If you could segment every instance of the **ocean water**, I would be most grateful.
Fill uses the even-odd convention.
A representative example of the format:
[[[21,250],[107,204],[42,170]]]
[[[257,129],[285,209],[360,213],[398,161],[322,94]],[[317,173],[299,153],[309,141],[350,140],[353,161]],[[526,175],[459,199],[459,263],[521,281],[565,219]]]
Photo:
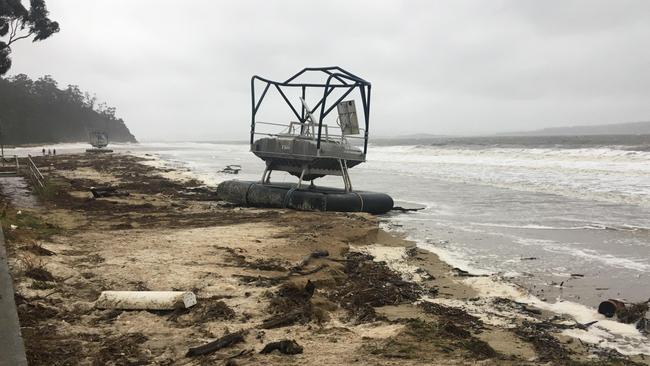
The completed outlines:
[[[406,213],[395,212],[381,217],[386,227],[403,233],[454,266],[476,273],[489,274],[523,286],[536,298],[552,303],[580,304],[592,309],[603,299],[616,298],[631,301],[644,301],[650,299],[650,139],[646,136],[601,136],[597,137],[505,137],[416,140],[405,142],[385,141],[370,146],[367,162],[350,170],[354,189],[385,192],[391,195],[399,206],[423,207],[421,211]],[[179,142],[171,143],[113,144],[111,148],[151,157],[168,166],[186,170],[212,187],[227,179],[260,179],[265,164],[248,151],[248,144],[232,144]],[[244,170],[236,176],[217,172],[228,164],[240,164]],[[340,177],[326,177],[316,181],[317,185],[342,186]],[[86,149],[82,144],[56,145],[59,153]],[[296,177],[274,171],[273,181],[296,182]],[[16,154],[40,153],[38,148],[15,149]]]

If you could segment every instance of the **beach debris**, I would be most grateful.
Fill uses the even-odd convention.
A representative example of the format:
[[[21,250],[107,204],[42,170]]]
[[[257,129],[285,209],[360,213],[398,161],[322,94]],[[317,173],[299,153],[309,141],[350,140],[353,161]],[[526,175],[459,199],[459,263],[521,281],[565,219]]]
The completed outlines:
[[[585,323],[581,323],[577,322],[575,323],[575,327],[582,330],[586,330],[592,325],[598,323],[597,319],[596,321],[592,321]]]
[[[43,247],[42,243],[31,243],[33,244],[26,245],[21,247],[21,249],[32,253],[38,256],[51,256],[56,255],[56,253],[50,250]]]
[[[260,354],[267,354],[272,352],[276,350],[283,354],[289,355],[293,355],[303,353],[303,347],[301,346],[294,340],[285,339],[285,340],[278,341],[269,343],[260,351]]]
[[[642,334],[646,336],[650,335],[650,319],[643,317],[638,322],[636,326],[637,330],[639,330]]]
[[[264,320],[260,327],[260,328],[265,329],[271,329],[283,327],[295,324],[296,323],[309,320],[311,314],[304,310],[309,308],[305,308],[301,309],[297,309],[288,313],[273,316]]]
[[[180,308],[189,308],[197,303],[195,293],[187,291],[103,291],[96,302],[95,307],[99,309],[147,310],[174,310]]]
[[[291,275],[297,275],[304,276],[316,273],[323,269],[327,268],[328,266],[324,264],[321,264],[321,265],[311,270],[306,271],[296,270],[291,270],[287,276],[282,277],[287,278]]]
[[[540,259],[537,257],[524,257],[520,258],[521,261],[525,261],[536,260]]]
[[[580,274],[574,273],[570,275],[573,278],[582,278],[586,276],[584,274]]]
[[[240,165],[236,164],[231,164],[233,165],[228,165],[223,169],[218,172],[222,173],[233,174],[238,174],[241,169],[242,169]]]
[[[216,340],[197,347],[190,348],[186,354],[186,357],[191,357],[208,354],[216,351],[223,348],[232,346],[233,345],[244,341],[244,337],[245,331],[238,331],[240,332],[231,333],[227,334]]]
[[[428,314],[432,314],[461,326],[466,329],[470,329],[476,331],[483,328],[484,324],[478,317],[470,314],[465,310],[460,308],[447,306],[427,301],[423,301],[418,304],[418,307]]]
[[[570,359],[571,351],[564,346],[558,339],[551,334],[555,326],[548,322],[537,322],[523,321],[521,325],[517,326],[514,331],[519,338],[530,343],[533,347],[538,357],[538,362],[550,362],[554,364],[567,364]]]
[[[100,187],[91,187],[90,190],[94,198],[113,197],[120,197],[129,196],[129,192],[120,191],[113,187],[107,186],[102,186]]]
[[[311,320],[312,316],[312,305],[310,300],[314,293],[316,287],[312,282],[308,280],[305,286],[302,288],[292,283],[283,284],[270,300],[269,309],[274,315],[264,320],[260,327],[263,329],[270,329],[282,327],[294,324],[300,322],[307,322]]]
[[[396,305],[415,302],[419,299],[421,292],[420,287],[414,283],[403,281],[400,274],[392,270],[382,262],[375,262],[372,256],[363,253],[351,252],[346,255],[344,271],[348,277],[345,283],[329,293],[330,300],[338,302],[342,307],[348,311],[349,316],[359,323],[372,321],[382,318],[376,314],[374,308],[389,305]]]
[[[204,323],[212,321],[233,319],[236,315],[234,310],[218,297],[208,297],[206,298],[197,298],[197,304],[189,309],[185,308],[179,308],[174,310],[167,320],[178,322],[179,324],[186,325]],[[190,314],[187,316],[183,315]]]
[[[645,318],[645,315],[649,308],[648,304],[650,301],[635,303],[626,303],[622,301],[614,299],[609,299],[600,303],[598,308],[598,312],[611,319],[615,315],[620,322],[628,324],[633,323]]]
[[[648,310],[648,302],[641,302],[627,305],[617,313],[617,317],[619,321],[627,324],[634,323],[644,318]]]
[[[451,271],[455,276],[462,277],[487,277],[487,275],[485,275],[473,274],[465,270],[461,269],[457,267],[453,267]]]
[[[621,301],[613,299],[609,299],[600,303],[598,309],[598,313],[602,314],[608,318],[612,318],[620,308],[624,308],[625,304]]]
[[[302,268],[308,264],[309,264],[312,259],[327,257],[329,256],[329,252],[326,250],[319,249],[312,252],[303,258],[297,265],[292,268],[292,272],[297,272],[301,271]]]
[[[426,207],[412,208],[406,208],[398,206],[394,206],[391,210],[393,211],[408,212],[414,212],[422,210],[426,209],[424,208]]]
[[[227,361],[223,364],[226,366],[235,366],[237,365],[236,358],[253,354],[254,353],[254,349],[244,349],[240,351],[230,356],[228,356],[225,360]]]

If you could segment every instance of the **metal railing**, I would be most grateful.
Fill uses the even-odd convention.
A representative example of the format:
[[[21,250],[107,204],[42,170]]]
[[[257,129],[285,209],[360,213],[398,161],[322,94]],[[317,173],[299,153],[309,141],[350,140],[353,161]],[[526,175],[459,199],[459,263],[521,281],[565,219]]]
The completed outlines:
[[[309,134],[301,135],[299,131],[306,126],[310,126],[310,124],[297,122],[294,121],[287,124],[268,122],[257,121],[256,124],[284,127],[283,132],[278,133],[254,132],[254,135],[261,135],[273,137],[291,135],[298,137],[304,136],[304,138],[316,140],[317,136]],[[349,139],[353,139],[364,140],[364,137],[360,136],[337,134],[329,134],[329,126],[323,123],[322,127],[324,131],[323,137],[324,135],[323,141],[331,141],[329,142],[337,141],[342,143]],[[365,129],[359,128],[360,135],[363,135]]]
[[[32,180],[42,188],[44,188],[46,183],[45,177],[42,174],[32,159],[32,155],[28,155],[27,160],[28,160],[27,164]]]

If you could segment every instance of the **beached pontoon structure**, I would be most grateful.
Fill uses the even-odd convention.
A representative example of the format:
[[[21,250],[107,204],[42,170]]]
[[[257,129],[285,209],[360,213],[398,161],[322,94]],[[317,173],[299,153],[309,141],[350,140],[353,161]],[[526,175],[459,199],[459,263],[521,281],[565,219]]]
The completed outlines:
[[[365,161],[367,149],[370,107],[371,83],[356,75],[337,66],[305,68],[284,81],[274,81],[258,76],[252,76],[251,83],[252,114],[250,137],[251,151],[266,162],[266,168],[262,177],[262,183],[269,183],[272,170],[285,171],[299,178],[299,187],[305,181],[310,181],[326,175],[342,175],[346,191],[352,190],[348,169]],[[258,121],[257,116],[269,92],[278,93],[284,102],[293,121],[286,123]],[[362,105],[361,117],[364,125],[360,128],[354,99],[344,100],[356,96],[352,93],[357,93]],[[260,125],[282,127],[282,131],[274,133],[260,130]],[[333,114],[337,112],[336,125],[326,124],[324,119]],[[308,96],[317,98],[311,107],[307,100]],[[308,77],[315,78],[320,81],[300,82]]]
[[[112,152],[112,150],[106,148],[109,143],[108,135],[104,132],[100,131],[94,131],[89,133],[89,142],[92,148],[86,150],[86,152],[96,153],[107,152]]]
[[[339,67],[306,68],[284,81],[274,81],[255,75],[251,80],[252,113],[250,135],[250,150],[267,163],[260,181],[229,180],[220,183],[217,189],[217,196],[223,201],[246,206],[325,211],[385,213],[392,209],[394,202],[388,194],[353,190],[348,169],[365,161],[368,144],[371,84],[362,78]],[[315,186],[313,180],[328,175],[343,176],[344,189]],[[273,170],[285,171],[299,178],[298,183],[271,183],[270,178]],[[258,114],[264,104],[264,115],[272,112],[285,118],[289,114],[289,122],[265,121],[258,120]],[[361,111],[358,116],[355,100],[360,102]],[[281,103],[274,102],[263,104],[273,98]],[[303,185],[302,181],[311,181],[311,185]],[[335,123],[326,123],[326,118]],[[363,124],[360,128],[359,119]]]

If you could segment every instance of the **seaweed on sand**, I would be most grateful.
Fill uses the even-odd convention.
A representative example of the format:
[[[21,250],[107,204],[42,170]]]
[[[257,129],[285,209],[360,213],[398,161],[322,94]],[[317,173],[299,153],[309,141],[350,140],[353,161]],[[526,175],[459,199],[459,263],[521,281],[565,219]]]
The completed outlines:
[[[418,300],[421,291],[418,285],[410,282],[403,281],[400,275],[389,268],[383,263],[374,261],[372,256],[365,254],[352,252],[346,256],[344,271],[347,276],[345,282],[332,291],[329,296],[333,301],[337,301],[342,307],[348,311],[349,316],[359,322],[368,322],[380,319],[373,307],[411,303]]]
[[[404,329],[396,335],[373,345],[367,346],[368,353],[386,358],[393,358],[416,359],[420,361],[430,361],[438,359],[442,354],[451,359],[455,357],[462,358],[468,357],[477,360],[496,358],[501,356],[489,344],[475,337],[468,331],[450,321],[430,322],[417,319],[410,319],[406,324]]]
[[[274,293],[270,294],[270,301],[268,309],[272,316],[264,320],[260,328],[267,329],[282,327],[298,323],[305,323],[311,321],[314,314],[314,310],[311,301],[313,294],[313,285],[308,281],[306,286],[302,287],[294,283],[290,282],[285,283]]]

